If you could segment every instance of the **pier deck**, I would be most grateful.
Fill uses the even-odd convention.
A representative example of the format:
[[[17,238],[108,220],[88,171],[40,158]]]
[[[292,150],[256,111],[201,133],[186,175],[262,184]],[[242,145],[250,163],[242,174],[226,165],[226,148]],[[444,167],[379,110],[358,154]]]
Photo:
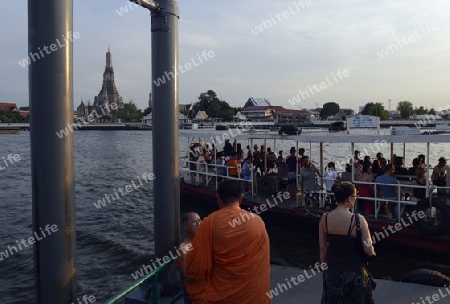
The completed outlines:
[[[322,277],[321,273],[314,274],[309,270],[304,270],[299,268],[282,266],[275,265],[271,265],[271,290],[277,289],[278,295],[272,298],[272,304],[317,304],[321,302],[322,288]],[[416,304],[427,303],[433,303],[439,301],[439,303],[450,303],[450,288],[430,286],[376,279],[377,287],[373,294],[374,302],[378,304]],[[286,284],[286,279],[291,280],[291,277],[298,278],[299,275],[303,275],[305,279],[304,281],[295,285],[290,280],[291,288]],[[285,284],[287,289],[283,287],[283,292],[280,292],[278,284]],[[176,304],[184,304],[181,298]],[[426,297],[429,297],[431,302],[427,302]],[[161,299],[160,303],[168,303]]]
[[[278,284],[286,284],[286,280],[301,275],[305,276],[305,281],[295,286],[291,281],[292,288],[285,290],[283,286],[283,293],[278,292],[278,296],[273,297],[272,302],[275,304],[314,304],[320,303],[322,292],[322,279],[321,274],[313,275],[310,270],[306,273],[311,277],[307,279],[303,270],[299,268],[271,265],[271,289],[278,288]],[[450,296],[447,299],[441,300],[445,297],[450,295],[445,287],[437,287],[415,284],[376,279],[377,287],[373,294],[375,303],[397,304],[404,303],[421,303],[428,296],[432,304],[438,300],[437,294],[441,303],[449,303]],[[436,301],[431,300],[434,294]]]

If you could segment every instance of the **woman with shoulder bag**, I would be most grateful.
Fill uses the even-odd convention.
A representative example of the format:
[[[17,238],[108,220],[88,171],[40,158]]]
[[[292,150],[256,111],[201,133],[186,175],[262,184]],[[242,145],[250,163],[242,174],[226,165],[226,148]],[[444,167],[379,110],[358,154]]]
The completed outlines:
[[[370,233],[367,222],[364,217],[358,214],[352,214],[350,211],[353,207],[357,198],[357,192],[354,184],[347,181],[343,181],[334,183],[332,190],[338,203],[337,208],[331,212],[323,215],[319,225],[320,261],[327,264],[327,270],[323,273],[324,286],[322,303],[327,304],[339,304],[346,303],[357,304],[374,303],[372,297],[372,288],[369,276],[364,268],[365,260],[360,251],[361,245],[367,258],[375,256],[375,252],[373,247]],[[361,234],[361,239],[357,238],[356,222],[354,218],[358,216]]]

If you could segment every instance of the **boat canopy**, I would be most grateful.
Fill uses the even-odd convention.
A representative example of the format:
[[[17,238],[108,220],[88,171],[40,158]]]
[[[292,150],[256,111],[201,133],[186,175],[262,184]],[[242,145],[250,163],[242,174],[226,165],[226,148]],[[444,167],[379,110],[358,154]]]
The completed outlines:
[[[230,128],[228,131],[224,132],[210,130],[198,131],[180,130],[180,136],[189,137],[200,137],[208,139],[210,138],[214,139],[219,138],[223,141],[228,138],[223,136],[227,134],[229,139],[245,140],[252,139],[257,139],[292,140],[298,142],[325,143],[372,143],[376,142],[399,143],[450,143],[450,134],[411,135],[370,134],[324,133],[320,133],[296,135],[276,135],[265,132],[248,134],[239,129],[234,129]]]

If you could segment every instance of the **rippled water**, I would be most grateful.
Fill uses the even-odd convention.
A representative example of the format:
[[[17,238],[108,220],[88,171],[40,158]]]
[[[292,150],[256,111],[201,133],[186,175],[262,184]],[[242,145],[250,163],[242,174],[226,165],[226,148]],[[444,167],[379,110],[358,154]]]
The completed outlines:
[[[151,183],[133,191],[120,199],[98,210],[93,204],[105,194],[113,194],[113,189],[130,183],[145,172],[152,173],[151,156],[151,132],[102,132],[75,132],[75,169],[77,251],[78,295],[91,294],[101,301],[132,282],[131,273],[139,268],[153,253],[153,192]],[[21,160],[0,172],[0,222],[4,225],[0,232],[0,250],[6,249],[8,245],[15,245],[15,241],[31,236],[31,225],[32,219],[31,198],[30,144],[29,133],[22,132],[17,135],[0,135],[0,159],[10,154],[20,154]],[[34,298],[33,256],[32,247],[27,247],[0,262],[0,295],[1,303],[32,303]]]
[[[99,210],[92,204],[119,187],[128,184],[144,173],[152,173],[152,147],[151,132],[126,131],[75,131],[75,174],[78,296],[90,294],[95,296],[98,302],[102,302],[129,284],[133,281],[131,274],[149,261],[154,252],[153,243],[153,192],[151,182]],[[32,236],[30,141],[28,132],[21,132],[16,135],[0,135],[0,166],[9,154],[20,154],[21,160],[0,171],[0,223],[4,226],[0,230],[0,251],[5,250],[8,245],[15,245],[15,241]],[[34,284],[32,247],[27,247],[0,262],[0,303],[34,303]],[[267,227],[270,235],[272,255],[279,256],[297,266],[306,266],[318,262],[318,249],[316,229],[309,231],[269,224]],[[403,264],[405,269],[414,268],[412,264],[426,263],[430,262],[448,264],[448,260],[437,260],[408,250],[403,253],[401,248],[389,256],[380,266],[384,271],[378,276],[389,277],[391,272],[388,263]],[[350,146],[342,147],[336,145],[324,144],[325,162],[351,155]],[[446,153],[448,146],[443,144],[437,144],[432,147],[430,159],[432,164],[436,163],[438,158]],[[424,144],[408,148],[407,165],[417,154],[426,152]],[[307,152],[314,160],[318,161],[318,145],[312,145],[310,152],[309,145],[305,145]],[[286,154],[294,143],[290,141],[277,142],[277,149],[283,149]],[[210,206],[193,206],[203,216],[212,211]],[[187,150],[187,138],[180,138],[181,156],[185,155]],[[401,154],[403,147],[397,144],[394,152]],[[380,152],[389,155],[389,146]],[[267,141],[267,146],[274,147],[272,141]],[[384,251],[386,256],[392,250],[389,248]],[[244,149],[248,142],[241,142]],[[363,151],[363,145],[355,147]],[[260,146],[264,141],[255,141]]]

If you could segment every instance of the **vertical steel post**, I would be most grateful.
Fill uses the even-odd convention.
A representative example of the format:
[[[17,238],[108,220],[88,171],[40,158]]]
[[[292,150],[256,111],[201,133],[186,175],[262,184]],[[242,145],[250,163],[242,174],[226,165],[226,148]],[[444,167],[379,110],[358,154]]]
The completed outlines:
[[[152,81],[153,107],[153,166],[155,175],[154,186],[154,216],[155,238],[155,251],[156,257],[161,258],[168,256],[170,252],[175,252],[174,246],[179,245],[180,217],[180,176],[179,153],[179,135],[178,84],[178,26],[179,12],[177,2],[170,0],[162,0],[158,2],[159,9],[151,11],[152,51],[152,78],[166,77],[166,83],[158,86]],[[162,276],[164,284],[167,276]]]
[[[76,301],[76,244],[74,202],[74,161],[73,132],[68,132],[67,136],[59,137],[56,133],[71,126],[73,122],[73,71],[72,67],[73,43],[73,0],[28,0],[28,49],[30,53],[29,78],[29,97],[31,112],[30,134],[31,138],[32,199],[33,219],[33,234],[35,231],[34,258],[36,293],[35,303],[57,303],[68,304]],[[54,228],[46,230],[49,226]]]

